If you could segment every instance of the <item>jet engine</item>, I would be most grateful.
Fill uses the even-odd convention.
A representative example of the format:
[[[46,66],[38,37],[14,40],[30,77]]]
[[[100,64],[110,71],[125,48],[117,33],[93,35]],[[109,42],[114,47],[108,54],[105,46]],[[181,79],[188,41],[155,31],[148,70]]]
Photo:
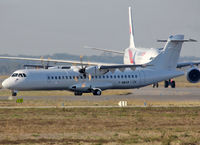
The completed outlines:
[[[194,67],[190,69],[189,69],[186,75],[187,79],[190,83],[197,83],[200,79],[200,70],[198,68],[194,68]]]

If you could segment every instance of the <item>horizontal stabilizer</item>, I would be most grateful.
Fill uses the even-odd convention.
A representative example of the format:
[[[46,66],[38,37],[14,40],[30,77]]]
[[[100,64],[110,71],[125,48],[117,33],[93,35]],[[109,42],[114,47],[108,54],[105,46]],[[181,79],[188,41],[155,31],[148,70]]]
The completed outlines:
[[[192,62],[185,62],[179,63],[177,64],[177,68],[179,68],[191,66],[192,68],[192,66],[196,66],[200,65],[200,61],[196,61]]]
[[[190,39],[186,40],[170,40],[172,42],[197,42],[197,40],[193,39]],[[167,42],[168,40],[157,40],[157,42]]]

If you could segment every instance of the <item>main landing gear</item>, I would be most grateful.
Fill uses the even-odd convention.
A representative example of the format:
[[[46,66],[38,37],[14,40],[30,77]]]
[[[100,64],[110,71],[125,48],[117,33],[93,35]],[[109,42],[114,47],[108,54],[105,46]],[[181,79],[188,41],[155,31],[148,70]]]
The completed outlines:
[[[95,89],[90,91],[92,92],[94,96],[100,96],[102,93],[101,89]],[[80,96],[84,93],[80,92],[74,92],[74,95],[76,96]]]
[[[170,81],[166,81],[165,79],[164,83],[164,87],[167,88],[170,86],[172,87],[170,88],[175,88],[176,86],[175,81],[170,79],[168,80]]]
[[[74,95],[77,96],[81,96],[82,94],[82,92],[74,92]]]
[[[155,83],[153,84],[152,85],[153,88],[158,88],[159,86],[159,84],[157,83]]]
[[[93,95],[98,96],[102,95],[101,94],[101,90],[99,89],[97,89],[93,91]]]

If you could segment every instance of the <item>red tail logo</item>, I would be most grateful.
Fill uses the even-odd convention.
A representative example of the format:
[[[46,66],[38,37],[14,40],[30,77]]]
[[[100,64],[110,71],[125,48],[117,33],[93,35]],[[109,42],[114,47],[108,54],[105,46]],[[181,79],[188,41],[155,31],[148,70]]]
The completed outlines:
[[[133,59],[133,54],[131,50],[129,48],[129,59],[131,64],[135,63],[134,62]]]

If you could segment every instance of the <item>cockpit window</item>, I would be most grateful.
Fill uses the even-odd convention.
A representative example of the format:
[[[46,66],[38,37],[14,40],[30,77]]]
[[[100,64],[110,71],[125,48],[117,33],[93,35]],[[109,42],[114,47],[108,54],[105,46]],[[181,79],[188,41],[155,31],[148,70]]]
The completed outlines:
[[[11,77],[26,77],[26,74],[25,73],[21,73],[17,74],[19,73],[14,73],[14,75],[13,73]]]
[[[12,77],[17,77],[18,75],[18,73],[14,73],[13,75],[12,73]]]
[[[18,77],[22,77],[24,76],[20,73],[19,72]]]

